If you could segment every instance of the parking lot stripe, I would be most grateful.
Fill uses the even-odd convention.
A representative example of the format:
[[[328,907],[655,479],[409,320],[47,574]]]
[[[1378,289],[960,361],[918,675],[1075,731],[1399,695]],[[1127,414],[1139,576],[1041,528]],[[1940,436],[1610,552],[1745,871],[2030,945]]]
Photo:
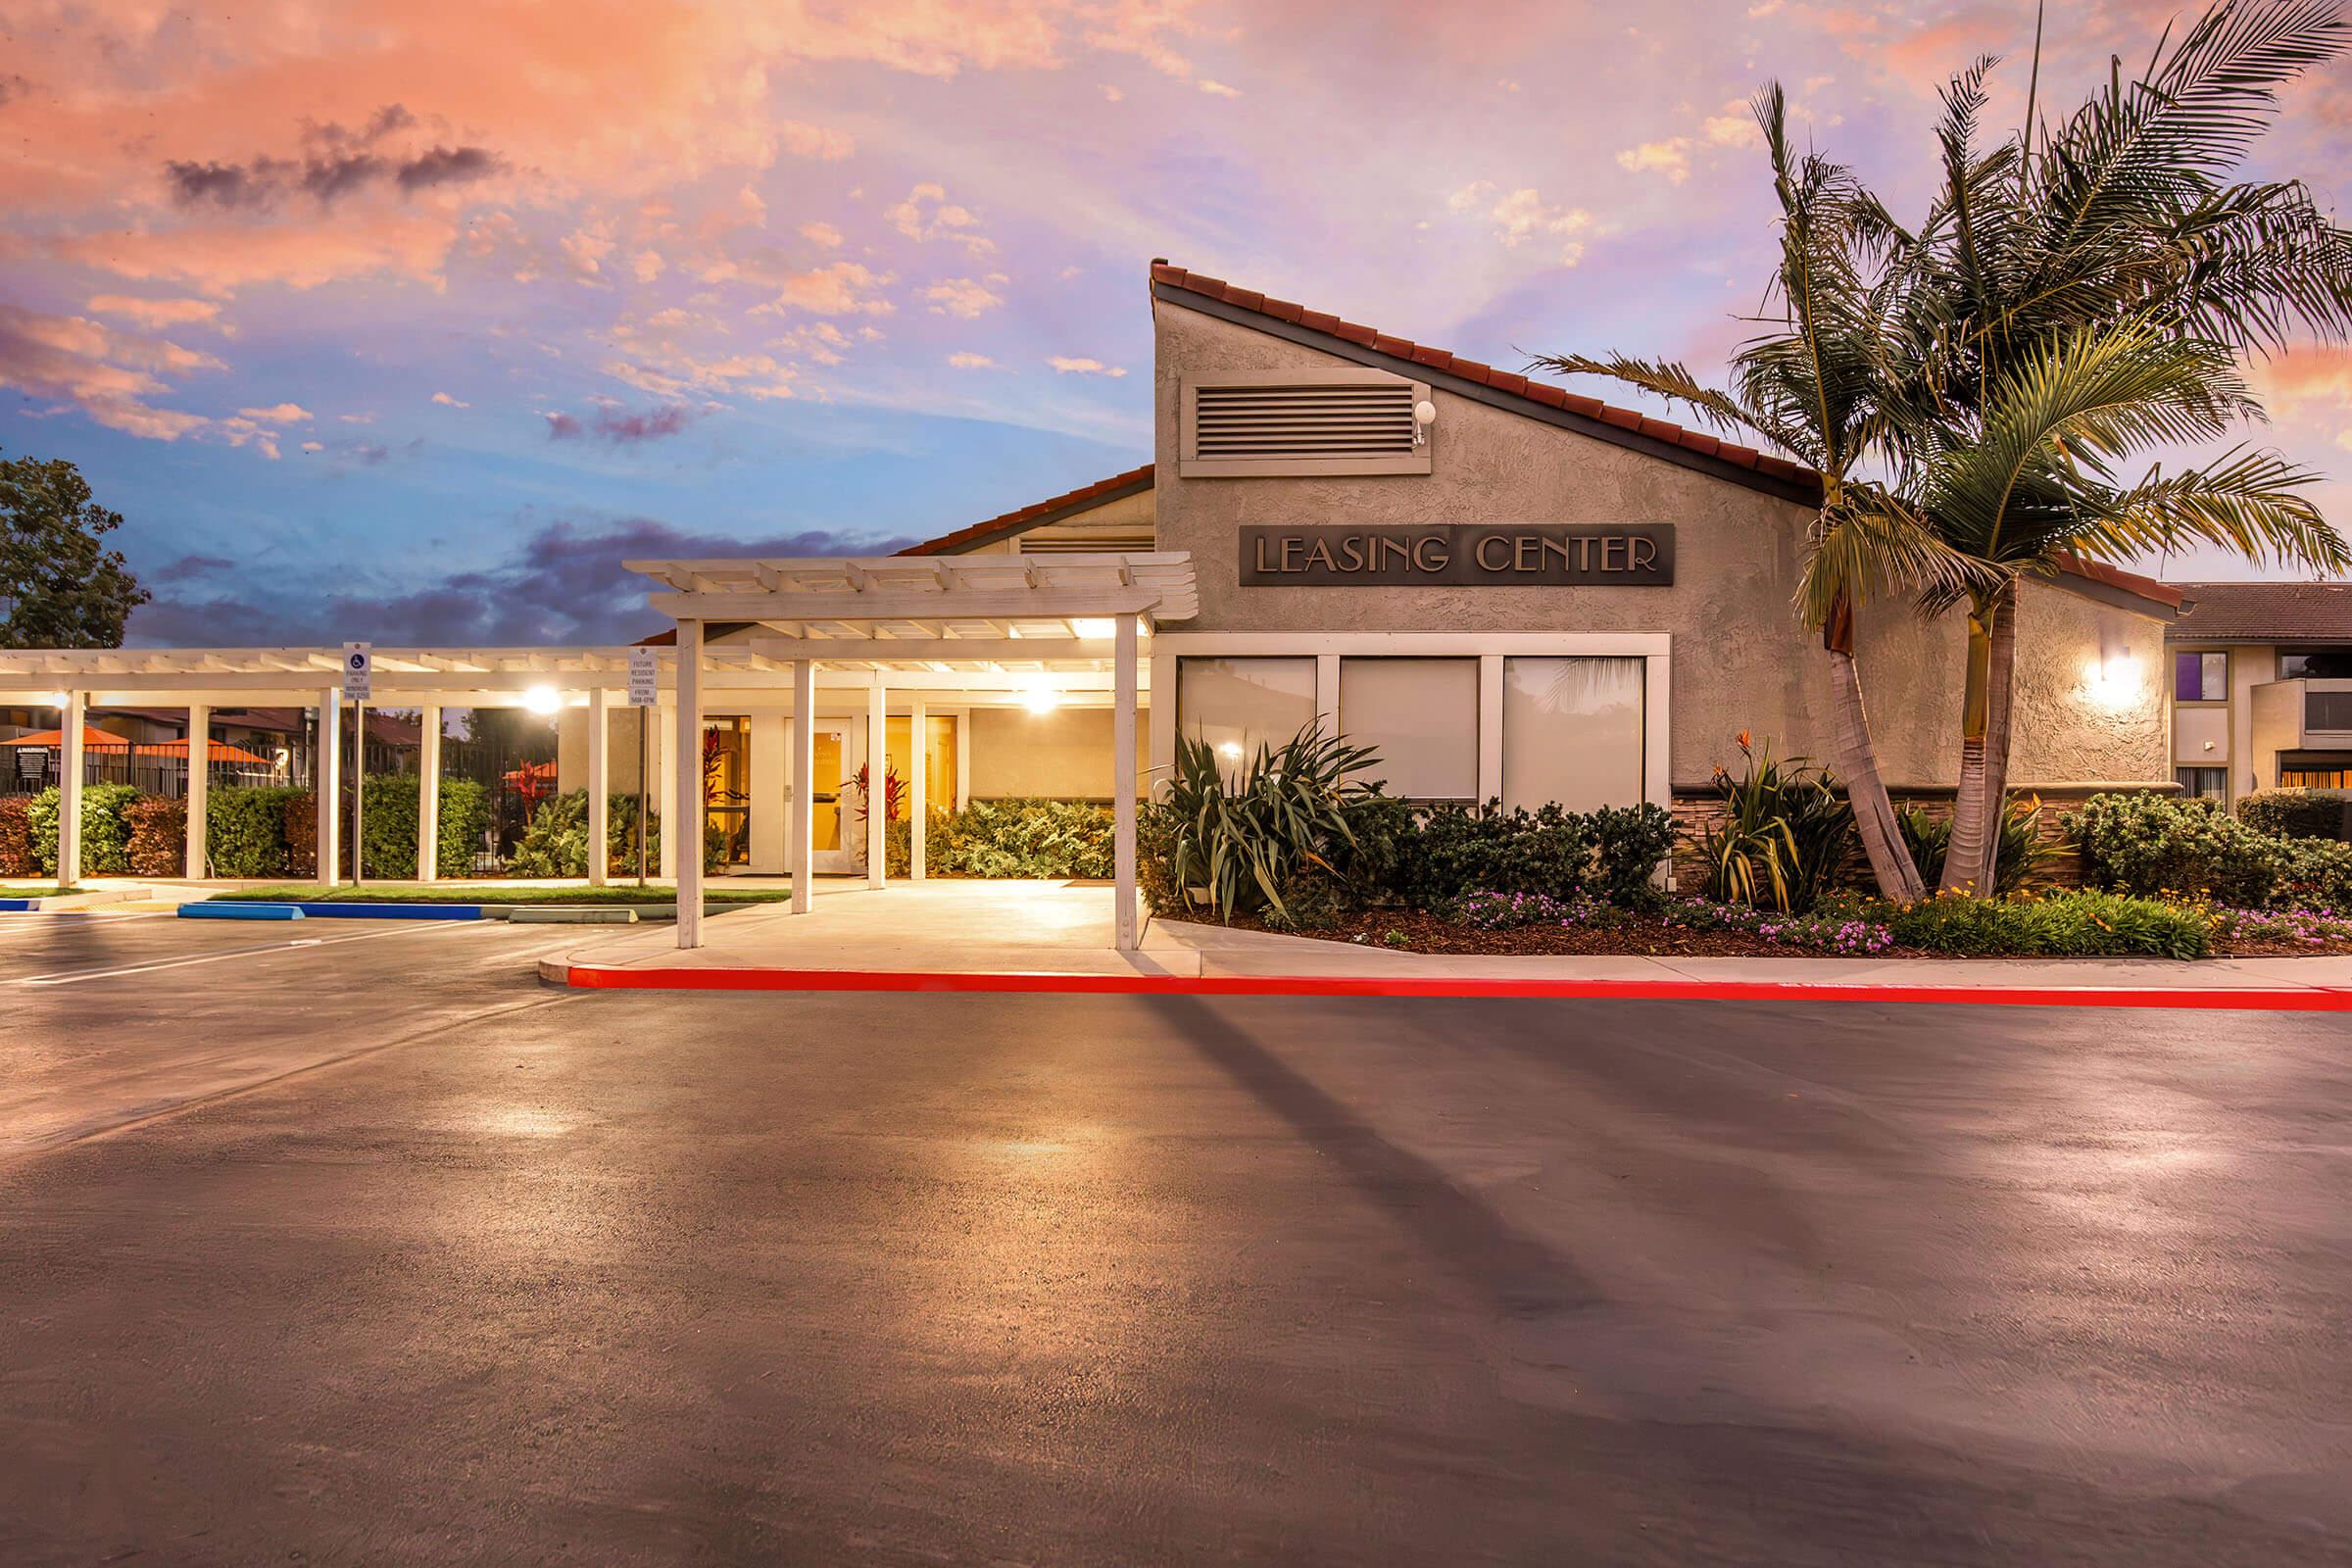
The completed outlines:
[[[62,971],[47,975],[18,978],[5,983],[28,987],[47,987],[120,976],[132,975],[231,959],[387,937],[437,934],[475,928],[461,924],[403,925],[397,929],[357,933],[345,936],[295,939],[283,942],[239,948],[222,952],[91,970]]]

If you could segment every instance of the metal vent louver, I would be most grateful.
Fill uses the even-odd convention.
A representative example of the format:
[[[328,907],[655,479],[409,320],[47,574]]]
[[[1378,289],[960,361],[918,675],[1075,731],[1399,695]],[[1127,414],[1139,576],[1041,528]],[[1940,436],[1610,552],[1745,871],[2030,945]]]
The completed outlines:
[[[1207,379],[1186,386],[1184,472],[1196,476],[1230,475],[1428,473],[1430,442],[1414,418],[1415,404],[1427,396],[1425,385],[1385,374],[1331,372],[1285,378],[1268,375]]]

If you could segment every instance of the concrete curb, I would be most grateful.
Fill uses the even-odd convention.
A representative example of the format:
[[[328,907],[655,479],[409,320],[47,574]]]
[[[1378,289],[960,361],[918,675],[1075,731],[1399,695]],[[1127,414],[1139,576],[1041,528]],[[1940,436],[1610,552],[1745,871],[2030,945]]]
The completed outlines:
[[[1919,1004],[2338,1012],[2352,1010],[2352,988],[2151,988],[1819,983],[1761,981],[1680,981],[1470,977],[1111,975],[1037,972],[955,972],[681,966],[638,968],[574,963],[565,957],[539,960],[541,980],[576,989],[735,992],[879,992],[1433,999],[1544,999]]]

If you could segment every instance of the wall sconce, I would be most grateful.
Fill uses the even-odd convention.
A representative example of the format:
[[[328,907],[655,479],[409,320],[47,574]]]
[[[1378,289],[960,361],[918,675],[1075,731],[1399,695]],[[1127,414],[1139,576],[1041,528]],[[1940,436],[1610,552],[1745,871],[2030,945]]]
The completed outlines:
[[[1026,676],[1023,685],[1023,704],[1032,714],[1042,714],[1054,711],[1060,705],[1060,695],[1048,674],[1037,672]]]
[[[2086,664],[2084,668],[2084,689],[2090,701],[2112,710],[2132,707],[2144,694],[2141,662],[2130,653],[2121,653]]]
[[[561,695],[552,686],[532,686],[523,696],[523,706],[531,712],[542,715],[551,715],[557,712],[562,705]]]

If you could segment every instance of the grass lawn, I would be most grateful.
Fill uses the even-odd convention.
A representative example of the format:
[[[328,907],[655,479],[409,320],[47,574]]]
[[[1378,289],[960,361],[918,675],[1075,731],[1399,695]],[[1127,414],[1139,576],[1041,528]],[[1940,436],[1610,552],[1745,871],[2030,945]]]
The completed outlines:
[[[363,886],[341,885],[330,889],[305,883],[239,889],[215,895],[216,901],[287,903],[298,902],[358,902],[564,906],[674,904],[675,889],[662,886],[559,886],[370,883]],[[706,906],[729,904],[768,903],[789,900],[789,890],[747,890],[732,892],[706,887]]]
[[[22,885],[0,884],[0,898],[43,898],[65,896],[74,893],[76,889],[48,885]]]

